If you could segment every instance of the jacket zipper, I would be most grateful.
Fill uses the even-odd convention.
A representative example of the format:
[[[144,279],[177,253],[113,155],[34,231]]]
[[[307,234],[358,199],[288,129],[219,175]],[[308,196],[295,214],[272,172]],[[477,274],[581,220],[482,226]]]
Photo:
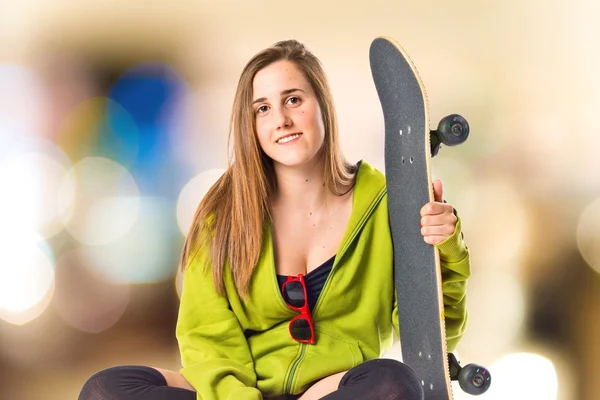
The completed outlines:
[[[337,264],[337,261],[342,258],[348,247],[355,239],[358,233],[362,228],[371,214],[382,198],[388,191],[383,189],[372,203],[367,211],[357,225],[342,249],[336,257],[332,269],[332,271],[329,275],[324,285],[322,290],[324,290],[329,282],[333,274],[333,270]],[[290,393],[296,369],[303,358],[305,354],[307,344],[303,343],[300,343],[301,347],[301,352],[297,359],[293,362],[286,384],[285,393]],[[313,318],[321,302],[323,296],[319,296],[319,297],[312,313]],[[280,293],[281,301],[284,301],[281,295]]]
[[[372,213],[375,208],[379,203],[383,197],[387,192],[387,190],[382,190],[375,199],[372,203],[369,208],[365,213],[363,217],[356,226],[349,238],[342,249],[339,253],[335,258],[334,265],[332,266],[332,270],[328,276],[322,290],[322,294],[324,292],[333,274],[333,272],[338,263],[338,260],[340,260],[350,245],[355,239],[357,235],[365,224],[369,217]],[[321,303],[324,296],[320,295],[317,300],[312,315],[314,317]]]
[[[291,389],[295,372],[299,364],[302,360],[305,354],[307,344],[303,343],[300,343],[300,354],[297,359],[294,360],[290,369],[287,381],[286,381],[284,393],[289,393]],[[285,303],[282,293],[279,289],[277,280],[277,276],[275,274],[275,280],[278,296],[279,303],[288,311],[290,310]],[[273,266],[275,265],[274,254],[272,251],[271,256],[271,261]],[[271,236],[271,228],[269,225],[269,233]]]
[[[301,347],[301,349],[300,356],[296,359],[292,365],[288,378],[287,383],[286,381],[285,393],[290,393],[290,392],[292,385],[295,372],[300,362],[303,358],[305,354],[307,344],[303,343],[300,343]]]

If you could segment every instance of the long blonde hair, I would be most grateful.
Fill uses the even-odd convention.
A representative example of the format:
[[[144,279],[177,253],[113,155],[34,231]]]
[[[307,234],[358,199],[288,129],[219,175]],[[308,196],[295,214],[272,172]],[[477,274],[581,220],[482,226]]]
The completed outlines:
[[[203,198],[196,212],[181,254],[180,265],[185,270],[191,255],[199,251],[209,251],[208,260],[212,267],[214,283],[218,293],[224,294],[223,272],[226,264],[230,266],[238,293],[241,297],[247,297],[252,274],[259,258],[267,219],[269,215],[270,196],[275,189],[276,181],[272,161],[260,148],[256,134],[254,113],[252,107],[253,81],[257,72],[275,62],[282,60],[293,62],[302,71],[315,92],[321,109],[325,130],[325,136],[322,150],[325,158],[324,181],[328,189],[335,195],[342,195],[353,183],[357,167],[347,162],[341,152],[339,144],[337,120],[329,85],[319,60],[300,43],[296,40],[280,41],[255,55],[246,65],[239,80],[233,104],[230,123],[229,143],[233,140],[233,156],[226,171]]]

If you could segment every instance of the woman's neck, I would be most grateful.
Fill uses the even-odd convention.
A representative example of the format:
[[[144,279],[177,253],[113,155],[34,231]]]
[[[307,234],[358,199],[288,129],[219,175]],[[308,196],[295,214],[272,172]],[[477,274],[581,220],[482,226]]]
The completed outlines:
[[[277,187],[272,199],[272,206],[280,208],[310,210],[314,211],[319,209],[326,204],[329,198],[333,195],[329,190],[324,180],[324,160],[321,159],[316,162],[300,167],[289,167],[282,165],[275,165],[275,172],[277,183]]]

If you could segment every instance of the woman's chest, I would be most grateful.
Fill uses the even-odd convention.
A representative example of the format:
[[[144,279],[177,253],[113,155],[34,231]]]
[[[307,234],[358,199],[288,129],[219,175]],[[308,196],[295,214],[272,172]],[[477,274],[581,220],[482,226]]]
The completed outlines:
[[[340,208],[326,213],[315,215],[290,214],[280,216],[274,220],[273,231],[274,258],[277,273],[283,275],[290,275],[307,274],[335,255],[339,249],[346,230],[351,211]]]

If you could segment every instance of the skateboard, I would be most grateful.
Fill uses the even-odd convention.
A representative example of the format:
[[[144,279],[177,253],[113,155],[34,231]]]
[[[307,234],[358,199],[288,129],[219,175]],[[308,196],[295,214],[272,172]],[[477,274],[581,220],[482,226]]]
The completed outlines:
[[[369,56],[372,75],[382,108],[385,126],[385,171],[388,193],[389,218],[394,252],[394,278],[397,295],[402,361],[413,369],[423,387],[426,400],[441,400],[452,399],[452,389],[451,380],[458,380],[461,389],[470,394],[477,395],[486,391],[491,383],[490,372],[483,367],[473,364],[461,367],[454,355],[447,353],[439,254],[435,247],[424,242],[420,229],[420,209],[427,203],[434,200],[430,164],[431,158],[437,154],[442,144],[452,146],[465,142],[469,134],[469,125],[464,118],[454,113],[440,120],[437,130],[430,131],[426,92],[415,67],[404,50],[392,38],[378,37],[371,43]]]

